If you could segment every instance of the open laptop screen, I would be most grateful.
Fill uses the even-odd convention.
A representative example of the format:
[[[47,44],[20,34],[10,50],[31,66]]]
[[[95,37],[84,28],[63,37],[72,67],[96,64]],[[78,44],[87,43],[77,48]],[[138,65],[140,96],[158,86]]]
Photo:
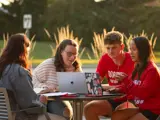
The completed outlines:
[[[59,87],[59,91],[62,92],[71,92],[75,93],[90,94],[95,95],[97,96],[102,95],[102,89],[101,84],[99,79],[99,75],[97,73],[85,72],[57,72],[57,75]]]
[[[86,81],[88,92],[88,94],[96,95],[97,96],[102,96],[102,92],[103,94],[101,84],[100,82],[99,75],[98,73],[84,73],[85,75]]]

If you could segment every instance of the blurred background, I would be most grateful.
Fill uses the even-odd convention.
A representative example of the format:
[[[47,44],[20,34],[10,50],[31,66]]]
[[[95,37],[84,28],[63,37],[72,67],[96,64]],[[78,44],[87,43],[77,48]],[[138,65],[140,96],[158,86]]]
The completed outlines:
[[[27,35],[35,42],[34,49],[31,55],[33,60],[35,60],[35,64],[39,64],[43,60],[47,58],[52,56],[56,47],[56,40],[61,40],[64,36],[75,38],[81,41],[81,57],[82,61],[85,65],[85,60],[93,60],[87,63],[96,64],[98,59],[102,53],[102,50],[98,51],[96,47],[96,40],[98,43],[103,39],[103,35],[108,31],[117,30],[125,34],[126,41],[131,37],[135,35],[144,34],[153,40],[154,44],[156,43],[154,50],[157,57],[157,62],[159,63],[160,50],[159,46],[160,42],[159,40],[160,34],[160,21],[159,23],[160,15],[160,0],[0,0],[0,48],[4,47],[2,46],[5,39],[12,34],[19,32],[27,32]],[[29,15],[30,22],[28,28],[24,24],[25,15]]]

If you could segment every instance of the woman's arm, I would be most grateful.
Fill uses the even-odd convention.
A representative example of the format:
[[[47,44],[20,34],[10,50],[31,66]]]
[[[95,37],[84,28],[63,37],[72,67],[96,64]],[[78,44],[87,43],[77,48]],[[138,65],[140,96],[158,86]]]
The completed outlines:
[[[128,93],[141,99],[145,99],[151,96],[156,93],[159,88],[160,84],[160,77],[158,71],[156,69],[152,69],[150,70],[144,75],[144,79],[138,82],[143,82],[141,83],[137,83],[137,86],[132,80],[128,79],[124,79],[126,80],[124,81],[127,85],[127,87]]]
[[[57,80],[56,70],[53,62],[52,59],[48,59],[42,63],[37,67],[34,69],[33,74],[33,83],[35,89],[35,87],[42,88],[56,89],[57,85],[58,87]]]
[[[15,97],[16,100],[21,109],[23,109],[35,106],[39,106],[43,105],[39,100],[39,96],[34,92],[32,83],[31,82],[32,77],[31,79],[31,77],[25,69],[19,66],[17,68],[17,65],[14,69],[13,75],[12,73],[10,76],[11,78],[11,82],[13,90]]]

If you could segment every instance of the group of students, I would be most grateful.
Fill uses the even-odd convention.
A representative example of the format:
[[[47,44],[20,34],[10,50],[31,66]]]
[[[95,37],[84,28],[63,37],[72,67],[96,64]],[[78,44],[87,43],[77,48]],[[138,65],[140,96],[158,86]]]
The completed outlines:
[[[70,103],[66,101],[61,101],[57,100],[53,101],[48,101],[46,97],[40,94],[36,94],[33,88],[36,87],[41,87],[45,90],[40,91],[42,92],[40,93],[53,92],[58,90],[58,84],[56,72],[62,71],[71,72],[82,71],[80,64],[77,58],[78,52],[78,46],[76,42],[72,40],[65,40],[61,42],[57,49],[55,57],[46,60],[42,63],[31,73],[30,66],[30,62],[28,58],[29,56],[30,45],[30,41],[25,34],[19,34],[19,33],[11,36],[8,41],[6,45],[2,51],[0,58],[0,87],[4,87],[8,90],[9,98],[11,105],[11,109],[14,110],[25,109],[37,106],[42,107],[47,107],[47,113],[51,120],[70,120],[73,115],[73,111]],[[34,111],[34,113],[22,112],[16,113],[15,120],[46,120],[46,112],[45,114],[38,112]]]
[[[120,98],[105,100],[94,100],[89,102],[85,104],[84,109],[84,115],[87,120],[99,120],[99,116],[111,116],[111,120],[156,120],[160,114],[160,102],[159,104],[160,96],[160,73],[158,69],[153,60],[154,57],[151,45],[147,37],[142,36],[136,37],[132,39],[129,43],[129,53],[124,51],[125,46],[123,40],[123,36],[120,32],[116,31],[111,31],[106,34],[104,40],[104,44],[106,49],[106,53],[100,59],[97,68],[96,72],[99,73],[102,82],[105,76],[108,80],[109,86],[102,86],[104,90],[108,90],[114,92],[120,92],[126,94]],[[81,66],[78,59],[78,51],[79,47],[77,43],[73,40],[66,39],[61,42],[57,48],[55,56],[46,60],[36,67],[33,71],[33,73],[31,73],[28,57],[29,56],[30,42],[25,34],[15,34],[11,36],[1,54],[0,59],[0,87],[4,87],[8,90],[13,92],[13,96],[9,95],[9,99],[12,100],[12,109],[21,109],[28,108],[32,107],[36,105],[43,106],[47,105],[47,110],[48,114],[52,120],[68,120],[72,119],[73,113],[71,105],[68,101],[62,101],[58,100],[52,101],[47,101],[47,97],[35,93],[32,87],[41,87],[45,89],[40,92],[42,93],[49,92],[53,92],[58,90],[58,84],[56,72],[64,71],[67,72],[82,72]],[[16,115],[16,120],[37,120],[41,120],[45,119],[45,114],[30,114],[22,112]]]
[[[132,39],[129,43],[129,53],[125,52],[124,53],[123,35],[119,32],[114,31],[109,33],[104,37],[104,42],[106,49],[106,54],[103,55],[99,61],[96,71],[100,74],[102,81],[104,77],[106,77],[110,86],[103,86],[104,89],[114,92],[120,92],[126,94],[120,98],[105,100],[92,101],[86,104],[84,108],[84,113],[86,120],[99,120],[98,116],[110,116],[112,120],[156,120],[160,114],[160,88],[159,90],[160,84],[160,72],[154,62],[154,56],[151,45],[149,39],[143,36],[139,36]]]

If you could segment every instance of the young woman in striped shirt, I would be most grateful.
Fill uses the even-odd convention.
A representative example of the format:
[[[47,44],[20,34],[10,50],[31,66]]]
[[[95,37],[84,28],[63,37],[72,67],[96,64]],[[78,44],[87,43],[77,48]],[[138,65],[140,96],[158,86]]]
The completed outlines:
[[[33,81],[34,87],[39,88],[44,88],[46,89],[42,92],[53,92],[56,90],[58,90],[58,84],[56,72],[79,72],[81,71],[81,67],[79,62],[78,59],[78,51],[79,47],[77,43],[76,42],[72,40],[66,39],[67,40],[63,40],[59,45],[56,52],[55,56],[46,60],[36,67],[33,72]],[[54,113],[55,114],[60,115],[66,118],[67,119],[71,119],[73,115],[73,111],[71,106],[69,102],[59,101],[49,101],[48,104],[48,112]]]

